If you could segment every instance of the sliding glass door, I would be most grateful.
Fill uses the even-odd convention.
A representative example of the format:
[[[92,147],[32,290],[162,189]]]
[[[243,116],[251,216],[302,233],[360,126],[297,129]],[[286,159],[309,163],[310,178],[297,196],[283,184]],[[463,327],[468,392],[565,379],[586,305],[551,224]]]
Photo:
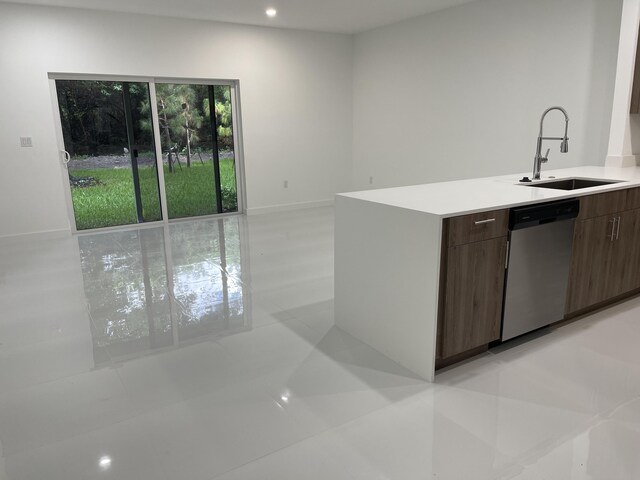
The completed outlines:
[[[164,178],[169,218],[179,218],[237,211],[237,186],[235,168],[235,153],[233,137],[233,117],[230,85],[213,85],[166,83],[156,83],[156,98],[158,114],[158,121],[164,166]]]
[[[150,99],[148,83],[134,82],[79,80],[56,80],[56,87],[72,203],[76,229],[81,230],[162,220],[153,132],[149,105]]]
[[[56,79],[55,83],[75,225],[77,230],[82,230],[162,220],[164,211],[169,219],[238,212],[237,152],[235,139],[234,84],[209,84]]]

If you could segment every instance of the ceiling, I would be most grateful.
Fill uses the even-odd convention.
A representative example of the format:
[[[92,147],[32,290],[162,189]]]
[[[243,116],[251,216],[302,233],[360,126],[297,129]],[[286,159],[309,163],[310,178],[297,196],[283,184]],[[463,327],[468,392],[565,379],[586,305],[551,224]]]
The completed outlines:
[[[84,8],[118,12],[151,14],[172,17],[213,20],[245,24],[353,34],[413,17],[469,2],[474,0],[107,0],[10,0],[15,3]],[[267,18],[264,12],[267,7],[274,7],[279,11],[275,19]]]

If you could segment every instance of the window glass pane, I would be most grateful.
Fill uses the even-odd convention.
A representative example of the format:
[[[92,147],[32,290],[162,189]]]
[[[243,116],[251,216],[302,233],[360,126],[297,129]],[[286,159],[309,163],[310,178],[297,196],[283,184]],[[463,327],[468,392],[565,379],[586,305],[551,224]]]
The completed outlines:
[[[220,162],[221,189],[222,197],[222,206],[223,212],[233,212],[237,211],[237,187],[235,165],[235,154],[233,130],[233,116],[231,98],[231,87],[226,85],[215,85],[214,92],[217,129],[218,149],[218,154]]]
[[[187,217],[237,211],[237,199],[230,91],[229,86],[182,84],[166,84],[158,83],[156,87],[158,110],[158,121],[162,147],[168,212],[170,218]]]
[[[156,84],[159,126],[162,147],[168,212],[169,218],[177,218],[213,214],[217,213],[216,203],[214,167],[212,159],[212,136],[206,120],[209,112],[209,97],[207,87],[203,85],[173,84]]]

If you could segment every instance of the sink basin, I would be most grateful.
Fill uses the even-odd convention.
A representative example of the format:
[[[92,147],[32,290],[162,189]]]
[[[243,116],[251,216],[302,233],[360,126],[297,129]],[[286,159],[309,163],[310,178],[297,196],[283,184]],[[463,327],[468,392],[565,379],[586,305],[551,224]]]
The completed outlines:
[[[618,180],[594,179],[580,178],[567,178],[563,179],[553,180],[548,181],[527,183],[521,183],[521,185],[529,187],[546,188],[564,190],[575,190],[592,187],[618,183],[622,182]]]

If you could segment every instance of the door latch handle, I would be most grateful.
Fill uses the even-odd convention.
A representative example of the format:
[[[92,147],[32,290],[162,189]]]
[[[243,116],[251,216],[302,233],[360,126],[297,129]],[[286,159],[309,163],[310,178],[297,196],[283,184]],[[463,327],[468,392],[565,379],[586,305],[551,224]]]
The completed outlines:
[[[70,161],[70,155],[68,151],[64,150],[65,151],[61,151],[62,155],[62,161],[64,166],[67,167],[67,166]]]

